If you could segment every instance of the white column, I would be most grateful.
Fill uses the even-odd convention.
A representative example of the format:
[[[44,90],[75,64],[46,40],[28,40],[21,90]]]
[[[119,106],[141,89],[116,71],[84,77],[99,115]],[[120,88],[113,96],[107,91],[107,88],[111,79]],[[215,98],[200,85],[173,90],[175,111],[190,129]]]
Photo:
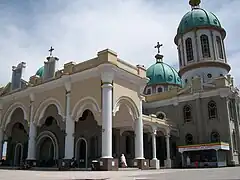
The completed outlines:
[[[64,159],[72,159],[74,156],[74,136],[75,127],[75,123],[72,119],[70,112],[70,97],[71,93],[72,92],[68,91],[66,93],[66,123],[66,128],[65,145],[65,155]]]
[[[136,121],[135,119],[135,159],[144,159],[144,154],[143,137],[143,129],[142,112],[142,97],[140,97],[139,110],[139,117]]]
[[[111,68],[112,67],[106,67],[101,70],[102,92],[102,158],[113,158],[112,155],[112,105],[113,97],[112,90],[113,86],[112,84],[114,77],[114,73]]]
[[[155,129],[152,133],[152,146],[153,156],[153,160],[157,160],[156,153],[156,131]]]
[[[35,122],[30,121],[29,137],[28,144],[28,155],[27,160],[35,160],[36,158],[36,140],[37,128],[36,124],[33,123]]]
[[[0,161],[2,158],[3,148],[4,134],[3,128],[0,128]]]
[[[113,87],[111,83],[104,82],[102,86],[102,158],[112,158],[112,89]]]
[[[30,99],[31,99],[30,103],[30,107],[29,112],[30,110],[29,117],[29,121],[30,125],[29,132],[28,149],[28,153],[27,160],[35,160],[36,158],[36,143],[37,127],[35,123],[34,124],[33,113],[33,108],[34,96],[32,95],[30,95]]]
[[[170,134],[168,134],[164,137],[166,138],[166,143],[167,157],[166,161],[167,165],[166,163],[167,168],[171,168],[171,163],[170,148]]]

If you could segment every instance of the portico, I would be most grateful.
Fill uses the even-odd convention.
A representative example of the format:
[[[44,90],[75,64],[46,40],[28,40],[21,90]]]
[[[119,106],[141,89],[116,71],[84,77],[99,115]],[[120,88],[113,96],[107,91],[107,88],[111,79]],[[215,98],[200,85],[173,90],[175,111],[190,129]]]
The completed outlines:
[[[1,98],[2,109],[0,111],[1,118],[0,141],[8,138],[7,159],[10,165],[19,165],[26,160],[32,166],[40,166],[68,168],[73,158],[76,162],[78,168],[89,168],[92,160],[99,160],[99,165],[101,170],[117,170],[119,166],[118,159],[122,153],[126,155],[129,167],[137,167],[143,169],[149,169],[149,159],[151,158],[152,165],[155,169],[159,167],[156,145],[159,141],[155,138],[161,128],[166,138],[167,158],[165,163],[166,167],[171,167],[169,134],[173,128],[165,119],[161,120],[153,116],[147,116],[142,114],[142,106],[144,99],[143,90],[148,80],[145,75],[145,69],[141,66],[135,67],[117,58],[117,53],[107,49],[98,53],[98,57],[94,59],[78,64],[70,63],[64,65],[64,69],[55,73],[54,80],[49,81],[35,76],[31,77],[30,82],[32,86],[13,94],[18,101],[12,102],[12,94],[7,94]],[[145,134],[151,132],[152,142],[150,148],[153,152],[149,153],[149,141],[144,138]],[[16,135],[11,135],[15,132],[20,132]],[[54,56],[47,59],[54,59]],[[51,76],[45,75],[44,78]],[[145,132],[146,128],[150,131]],[[47,67],[52,64],[46,64]],[[14,138],[18,136],[19,140]]]

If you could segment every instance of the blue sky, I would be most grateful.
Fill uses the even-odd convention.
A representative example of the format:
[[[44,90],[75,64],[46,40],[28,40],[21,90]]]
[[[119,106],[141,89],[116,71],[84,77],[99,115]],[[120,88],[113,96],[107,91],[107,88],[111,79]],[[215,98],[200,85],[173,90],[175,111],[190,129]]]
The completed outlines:
[[[11,67],[22,61],[27,62],[27,67],[24,74],[24,78],[27,79],[36,72],[38,68],[42,66],[45,59],[48,54],[48,50],[52,45],[55,48],[54,55],[60,58],[59,65],[61,68],[64,63],[71,61],[80,62],[96,56],[97,51],[107,48],[109,48],[117,52],[120,58],[134,64],[143,64],[148,67],[155,62],[154,57],[157,51],[153,48],[157,40],[164,44],[162,51],[164,55],[164,61],[176,67],[178,63],[177,51],[173,39],[176,33],[177,27],[182,17],[190,8],[187,0],[120,0],[116,1],[108,0],[95,1],[91,0],[43,0],[39,1],[35,0],[26,0],[22,1],[16,0],[1,0],[0,3],[0,54],[2,66],[0,73],[0,86],[5,84],[11,80]],[[225,44],[227,50],[228,60],[233,67],[231,73],[235,76],[236,84],[238,87],[240,83],[240,76],[238,62],[240,58],[240,47],[238,41],[238,32],[240,28],[240,15],[239,10],[240,4],[240,0],[202,0],[201,6],[207,10],[214,12],[220,20],[227,33]]]

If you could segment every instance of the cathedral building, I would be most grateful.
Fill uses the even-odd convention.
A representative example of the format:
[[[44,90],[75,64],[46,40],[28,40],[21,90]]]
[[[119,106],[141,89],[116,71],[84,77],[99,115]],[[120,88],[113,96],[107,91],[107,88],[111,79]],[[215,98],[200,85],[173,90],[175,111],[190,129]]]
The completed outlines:
[[[51,47],[49,55],[41,68],[27,81],[22,79],[23,68],[26,68],[26,63],[22,62],[12,68],[12,80],[4,87],[0,88],[0,159],[2,159],[3,143],[7,143],[6,160],[2,161],[2,166],[21,166],[24,161],[32,167],[45,167],[70,168],[70,163],[75,159],[76,167],[85,169],[91,167],[92,162],[97,162],[99,170],[117,170],[121,165],[120,160],[121,154],[125,155],[128,167],[136,167],[142,169],[165,167],[165,168],[184,167],[209,167],[232,166],[239,164],[240,137],[239,126],[239,93],[229,72],[231,68],[227,60],[224,40],[226,36],[226,32],[216,15],[200,7],[200,1],[190,0],[191,10],[184,15],[179,24],[174,41],[177,47],[179,63],[179,72],[165,62],[164,56],[159,52],[162,44],[158,43],[155,47],[158,51],[153,64],[147,69],[142,65],[134,66],[125,61],[118,58],[117,53],[109,49],[98,52],[96,57],[80,63],[71,62],[64,64],[64,68],[56,71],[56,62],[61,60],[51,54],[55,50]]]

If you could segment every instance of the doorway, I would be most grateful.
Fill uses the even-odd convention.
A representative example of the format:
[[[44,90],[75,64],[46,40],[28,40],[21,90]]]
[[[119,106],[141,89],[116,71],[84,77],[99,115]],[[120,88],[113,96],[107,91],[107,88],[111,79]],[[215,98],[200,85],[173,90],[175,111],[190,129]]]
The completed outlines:
[[[87,154],[87,142],[85,138],[79,138],[76,143],[75,155],[77,163],[78,168],[87,168],[87,162],[88,164],[87,159],[88,155]]]
[[[23,145],[21,143],[17,143],[19,144],[16,144],[15,148],[14,161],[14,165],[16,166],[20,166],[22,162],[23,158]]]

